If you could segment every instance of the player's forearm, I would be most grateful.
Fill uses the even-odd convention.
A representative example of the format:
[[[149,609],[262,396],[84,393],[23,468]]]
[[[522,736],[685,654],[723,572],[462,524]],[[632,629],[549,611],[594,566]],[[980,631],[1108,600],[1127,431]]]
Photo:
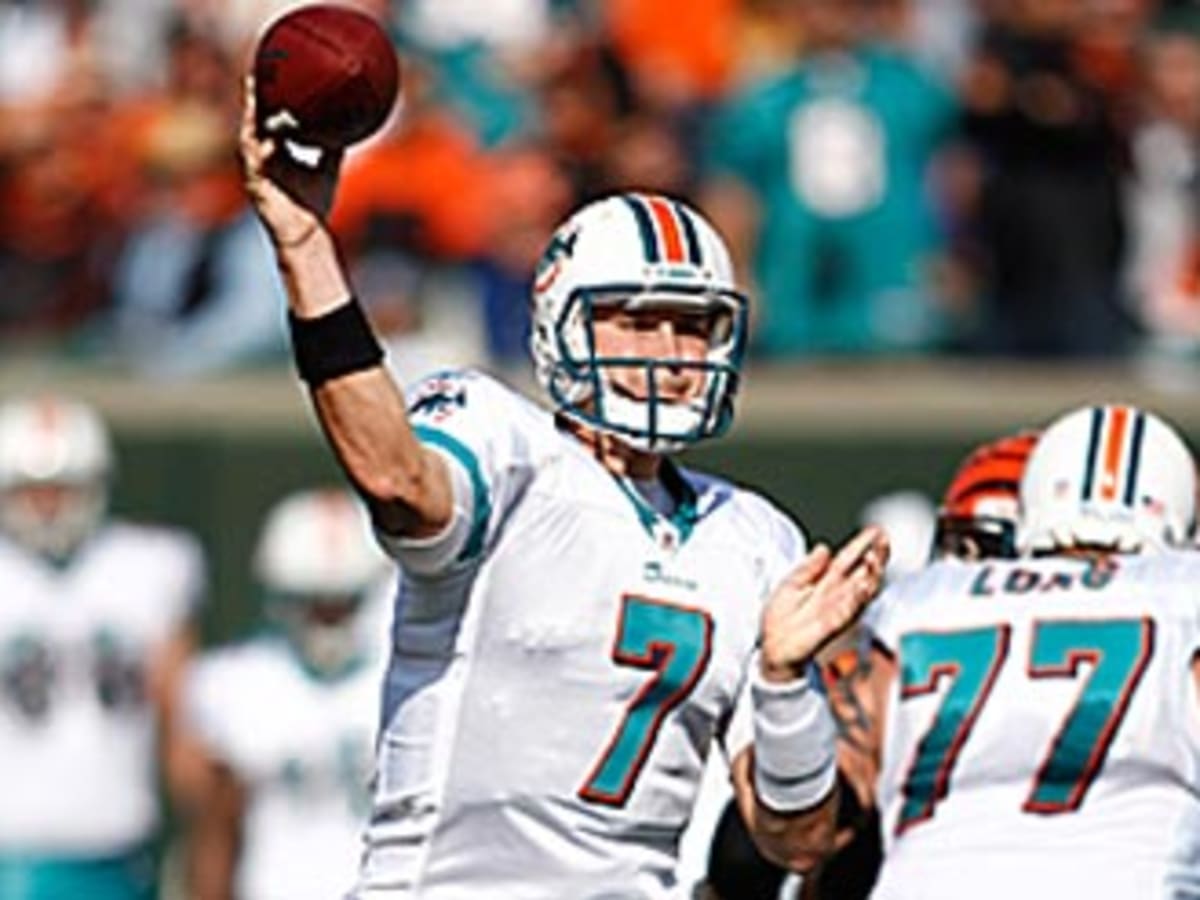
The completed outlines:
[[[188,885],[188,896],[197,900],[233,900],[233,887],[236,858],[234,848],[220,844],[207,843],[201,846],[194,846],[189,864]]]
[[[240,784],[223,768],[215,764],[207,769],[206,802],[193,811],[187,836],[187,862],[186,871],[188,896],[197,900],[233,900],[235,875],[241,844],[241,824],[245,809],[245,798]]]
[[[314,225],[313,230],[300,240],[288,245],[276,245],[276,257],[288,296],[289,306],[293,314],[302,319],[316,318],[332,311],[349,300],[352,294],[349,283],[341,264],[333,237],[324,226]]]
[[[734,782],[739,784],[739,804],[748,826],[763,854],[794,871],[808,871],[832,850],[836,827],[836,727],[827,703],[814,684],[815,672],[811,666],[802,667],[803,674],[773,679],[764,654],[751,663],[750,694],[753,704],[754,737],[752,746],[740,755]]]
[[[440,459],[418,441],[409,423],[403,395],[382,362],[382,352],[363,313],[357,307],[331,235],[318,224],[309,234],[291,244],[276,243],[277,258],[287,291],[292,320],[292,336],[299,373],[311,389],[314,405],[327,439],[344,471],[369,503],[377,523],[390,533],[417,536],[436,534],[447,523],[452,512],[451,488]]]
[[[755,811],[750,832],[763,855],[793,872],[809,873],[833,852],[836,832],[836,817],[838,794],[836,788],[814,809],[801,813],[781,814],[771,810],[759,801],[755,802]]]
[[[812,871],[819,863],[834,851],[838,795],[836,787],[827,792],[813,807],[799,811],[780,812],[766,805],[756,793],[753,783],[753,751],[746,751],[734,766],[734,782],[740,810],[747,824],[747,828],[758,849],[767,859],[791,871],[804,873]]]

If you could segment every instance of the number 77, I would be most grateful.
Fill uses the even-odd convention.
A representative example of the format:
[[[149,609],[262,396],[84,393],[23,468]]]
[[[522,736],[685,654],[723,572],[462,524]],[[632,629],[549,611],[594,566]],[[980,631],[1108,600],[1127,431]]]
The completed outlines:
[[[1080,663],[1090,662],[1092,669],[1043,760],[1022,809],[1028,813],[1055,814],[1078,810],[1100,769],[1153,653],[1154,623],[1150,618],[1093,620],[1058,620],[1034,622],[1028,673],[1029,678],[1079,677]],[[950,780],[959,755],[989,697],[1008,655],[1011,632],[1009,624],[957,631],[912,633],[902,637],[900,644],[900,701],[932,693],[944,677],[952,679],[936,716],[918,744],[902,787],[903,801],[896,834],[934,816],[936,805],[949,794]]]

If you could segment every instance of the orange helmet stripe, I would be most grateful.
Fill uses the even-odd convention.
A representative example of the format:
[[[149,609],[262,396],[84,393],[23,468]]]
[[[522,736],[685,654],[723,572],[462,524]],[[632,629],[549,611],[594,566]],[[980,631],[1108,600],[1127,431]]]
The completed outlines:
[[[659,233],[662,239],[667,262],[680,263],[685,260],[684,242],[681,228],[670,205],[662,197],[650,196],[645,199],[652,212]]]
[[[1103,461],[1099,484],[1101,500],[1112,501],[1116,499],[1120,477],[1120,469],[1129,417],[1129,407],[1120,406],[1109,409],[1102,457]]]

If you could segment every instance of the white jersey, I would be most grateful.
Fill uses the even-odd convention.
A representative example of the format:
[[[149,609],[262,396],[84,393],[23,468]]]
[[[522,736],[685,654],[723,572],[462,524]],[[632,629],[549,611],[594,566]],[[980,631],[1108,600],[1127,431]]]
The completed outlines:
[[[112,523],[99,530],[62,569],[10,543],[0,540],[0,739],[0,844],[5,852],[77,855],[115,854],[151,837],[159,821],[155,713],[146,694],[146,667],[154,651],[187,621],[204,588],[204,569],[199,545],[190,537],[172,530]]]
[[[872,627],[877,641],[897,661],[897,677],[888,701],[879,791],[887,854],[874,897],[1052,900],[1069,897],[1113,900],[1200,897],[1200,704],[1190,665],[1200,646],[1200,554],[1174,554],[1113,557],[1108,568],[1082,560],[1059,558],[973,564],[946,561],[898,584],[879,600]]]
[[[362,834],[369,807],[369,782],[379,690],[380,667],[371,660],[338,677],[326,679],[309,672],[282,636],[268,635],[205,654],[187,676],[186,715],[208,752],[228,766],[245,790],[247,804],[242,825],[240,852],[235,880],[235,895],[243,900],[330,900],[342,895],[352,883],[362,852]]]
[[[426,541],[385,541],[404,566],[385,693],[376,794],[359,897],[390,898],[649,898],[680,896],[674,876],[678,838],[690,814],[712,739],[718,734],[730,756],[747,745],[752,735],[743,678],[757,638],[764,599],[803,552],[803,539],[792,523],[760,497],[717,480],[669,467],[681,503],[672,517],[658,515],[631,486],[615,478],[574,438],[557,428],[552,416],[480,374],[452,374],[430,380],[410,396],[413,421],[422,440],[445,453],[460,510],[445,534]]]

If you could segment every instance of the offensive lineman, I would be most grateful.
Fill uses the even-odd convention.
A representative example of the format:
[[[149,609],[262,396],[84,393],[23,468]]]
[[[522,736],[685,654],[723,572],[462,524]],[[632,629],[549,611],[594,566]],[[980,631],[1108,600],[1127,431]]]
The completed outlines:
[[[839,729],[839,769],[849,782],[857,804],[843,802],[843,816],[850,824],[838,834],[846,843],[822,868],[812,896],[851,900],[870,895],[883,857],[875,786],[879,772],[879,731],[876,699],[871,690],[869,641],[859,645],[838,654],[824,666],[823,673]],[[1037,437],[1036,432],[1024,431],[986,442],[973,449],[956,469],[937,509],[929,555],[935,560],[955,559],[966,562],[989,558],[1014,558],[1020,478]],[[870,621],[859,623],[865,637],[870,633]],[[880,608],[873,604],[867,618]]]
[[[0,895],[7,900],[147,900],[156,896],[159,759],[165,757],[167,779],[175,781],[175,692],[193,642],[189,624],[206,582],[198,543],[181,532],[105,519],[112,452],[106,427],[92,409],[74,400],[44,397],[6,402],[0,409]]]
[[[188,722],[203,748],[207,773],[205,796],[191,830],[191,897],[213,900],[329,900],[341,894],[358,859],[369,798],[368,782],[381,661],[377,636],[364,634],[360,626],[385,562],[374,544],[360,504],[349,492],[328,489],[299,491],[284,498],[269,511],[255,552],[254,569],[273,628],[246,641],[204,654],[188,676],[186,711]]]
[[[1174,898],[1200,895],[1200,802],[1195,775],[1200,749],[1196,654],[1200,647],[1200,556],[1185,550],[1195,529],[1195,469],[1186,445],[1164,421],[1133,407],[1080,408],[1057,419],[1039,438],[1021,478],[1020,559],[938,563],[885,593],[875,608],[872,685],[885,718],[879,797],[888,849],[874,898],[975,898]]]
[[[248,84],[241,142],[247,188],[274,245],[289,296],[294,353],[332,450],[371,509],[377,533],[403,569],[385,690],[373,811],[358,898],[679,897],[674,872],[676,845],[714,739],[730,758],[741,809],[763,850],[792,868],[807,869],[830,847],[836,803],[832,720],[808,673],[814,653],[851,623],[877,590],[888,547],[879,529],[865,529],[836,555],[820,546],[801,563],[804,542],[796,526],[757,495],[675,466],[668,454],[725,430],[731,420],[745,337],[746,299],[736,291],[722,240],[694,211],[661,197],[622,195],[586,207],[555,232],[533,290],[537,373],[558,413],[552,416],[479,373],[443,373],[403,397],[381,364],[382,354],[352,293],[321,215],[336,182],[336,153],[311,174],[273,155],[275,144],[255,134],[252,84]]]

